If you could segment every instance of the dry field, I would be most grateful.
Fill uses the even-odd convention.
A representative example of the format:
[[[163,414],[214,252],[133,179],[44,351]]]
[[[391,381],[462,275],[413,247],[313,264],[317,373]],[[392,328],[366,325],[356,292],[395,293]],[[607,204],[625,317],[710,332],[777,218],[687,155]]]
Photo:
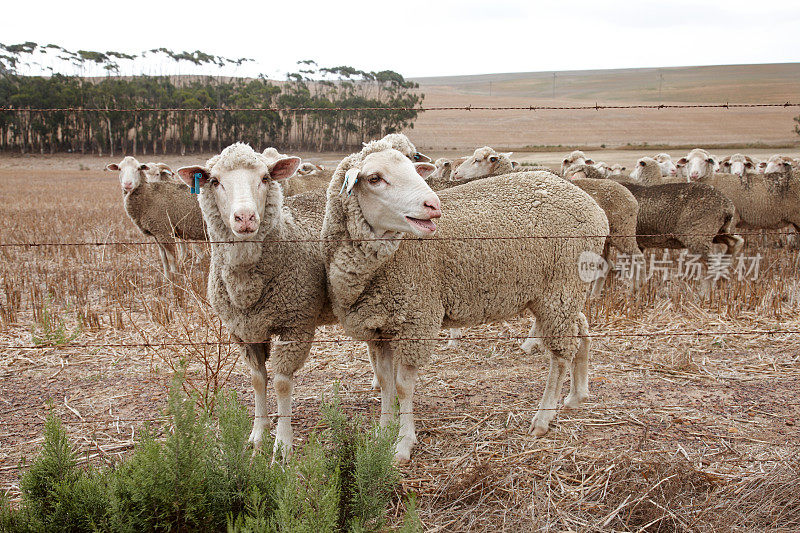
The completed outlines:
[[[543,111],[433,111],[422,114],[410,133],[419,146],[429,149],[467,149],[485,145],[508,147],[578,145],[617,147],[643,143],[672,145],[738,143],[793,144],[797,146],[798,138],[793,129],[793,117],[800,115],[800,108],[756,108],[752,109],[702,109]],[[574,106],[591,105],[770,103],[800,102],[800,63],[748,65],[557,72],[555,97],[552,91],[552,72],[497,74],[427,78],[418,79],[426,107],[477,106]]]
[[[590,380],[591,397],[584,409],[560,412],[551,432],[538,440],[527,433],[543,388],[546,366],[542,355],[527,356],[517,345],[529,328],[529,318],[469,329],[461,348],[448,349],[441,343],[430,366],[422,370],[417,399],[419,443],[410,466],[403,466],[401,492],[415,491],[425,531],[797,531],[800,527],[800,415],[800,327],[798,251],[774,247],[771,239],[750,238],[746,253],[764,255],[757,282],[720,282],[708,300],[701,301],[691,283],[650,281],[636,297],[620,283],[586,307],[593,339]],[[18,495],[19,461],[36,453],[47,410],[56,411],[88,462],[112,462],[130,450],[139,427],[161,414],[172,371],[184,361],[189,367],[187,385],[208,399],[214,387],[232,387],[252,406],[248,371],[227,343],[228,336],[203,299],[207,261],[185,263],[183,278],[173,285],[162,277],[154,246],[108,244],[97,246],[0,247],[0,485],[13,496]],[[106,160],[75,156],[0,158],[0,242],[139,242],[143,240],[123,212],[116,175],[98,171]],[[371,373],[364,345],[346,340],[338,326],[320,330],[318,342],[305,368],[298,373],[295,400],[296,439],[299,444],[318,426],[320,397],[340,381],[344,408],[378,417],[379,399],[369,388]]]

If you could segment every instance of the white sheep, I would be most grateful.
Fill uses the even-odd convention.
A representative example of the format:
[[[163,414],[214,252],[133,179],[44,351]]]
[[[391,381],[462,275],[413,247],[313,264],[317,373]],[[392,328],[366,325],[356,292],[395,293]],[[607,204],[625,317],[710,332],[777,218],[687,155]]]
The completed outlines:
[[[691,181],[697,181],[712,175],[715,171],[718,163],[710,153],[703,149],[695,148],[689,152],[686,156],[678,160],[676,168],[684,167],[683,173]]]
[[[749,156],[739,153],[737,153],[719,160],[719,172],[734,174],[742,177],[747,172],[756,172],[759,164]]]
[[[171,181],[148,181],[145,174],[153,169],[148,164],[141,164],[133,157],[127,156],[119,163],[106,165],[105,170],[119,172],[120,185],[123,191],[123,203],[126,213],[143,234],[154,238],[157,244],[164,275],[168,277],[177,273],[176,238],[198,241],[207,240],[202,214],[196,199],[185,184]]]
[[[662,176],[667,176],[678,177],[677,168],[670,155],[667,153],[662,152],[662,153],[657,154],[652,158],[658,162],[659,167],[661,170]]]
[[[235,340],[244,346],[255,395],[255,415],[250,440],[257,448],[262,444],[264,430],[269,427],[266,393],[267,375],[265,363],[269,357],[274,373],[273,386],[276,394],[278,415],[275,446],[277,452],[287,454],[292,447],[291,403],[295,372],[301,367],[308,356],[317,326],[335,323],[326,291],[325,265],[319,240],[325,207],[325,191],[319,190],[285,198],[280,183],[293,175],[301,163],[299,158],[281,155],[274,149],[260,155],[246,144],[236,143],[226,148],[203,165],[179,168],[178,173],[183,180],[193,183],[195,173],[199,174],[201,187],[199,202],[208,225],[212,252],[208,283],[208,299]],[[417,152],[405,136],[395,140],[403,150]]]
[[[418,369],[428,361],[441,328],[468,326],[514,317],[529,309],[537,319],[537,332],[550,355],[550,369],[539,411],[531,424],[535,435],[544,435],[554,417],[568,364],[573,375],[565,406],[578,407],[588,395],[588,324],[582,312],[589,284],[580,278],[578,264],[584,252],[601,254],[609,227],[603,211],[585,192],[549,172],[522,172],[507,176],[489,178],[441,191],[441,202],[421,177],[434,167],[415,166],[385,143],[373,142],[341,161],[328,188],[323,237],[329,288],[333,309],[348,335],[368,341],[376,356],[376,370],[381,386],[381,424],[391,421],[395,394],[399,400],[400,431],[395,460],[408,460],[416,438],[413,410],[413,397]],[[436,232],[440,240],[400,240],[405,235],[426,236]],[[574,237],[562,239],[536,238],[554,235]],[[443,213],[438,226],[432,220]]]
[[[560,173],[563,176],[565,172],[570,166],[586,164],[587,165],[593,165],[594,161],[586,156],[584,152],[580,150],[575,150],[565,157],[562,161]]]

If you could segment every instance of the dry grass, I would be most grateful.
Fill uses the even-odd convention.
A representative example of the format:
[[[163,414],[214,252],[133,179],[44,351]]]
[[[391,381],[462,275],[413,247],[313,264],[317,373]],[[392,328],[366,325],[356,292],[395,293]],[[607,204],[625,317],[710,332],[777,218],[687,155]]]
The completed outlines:
[[[699,299],[693,286],[680,282],[650,283],[635,297],[620,283],[586,308],[593,334],[665,333],[661,336],[595,338],[593,342],[590,382],[592,396],[584,409],[560,412],[551,433],[538,440],[527,432],[543,388],[546,367],[542,357],[523,354],[514,338],[526,335],[528,318],[468,329],[467,336],[511,338],[465,340],[461,348],[448,350],[441,342],[429,367],[422,370],[417,403],[419,442],[411,465],[403,468],[402,492],[416,491],[419,511],[427,531],[796,531],[800,520],[798,501],[798,389],[800,385],[800,337],[796,334],[736,335],[743,330],[800,330],[796,299],[798,252],[751,240],[748,249],[765,255],[758,283],[724,282],[705,302]],[[182,364],[188,366],[188,385],[209,402],[214,387],[231,387],[252,405],[248,373],[203,297],[207,262],[186,262],[182,279],[173,284],[162,278],[154,246],[100,246],[94,247],[0,248],[0,484],[14,496],[18,493],[18,464],[37,451],[46,410],[56,410],[87,461],[113,461],[130,449],[137,431],[147,420],[160,416],[172,370]],[[0,171],[0,241],[130,241],[142,239],[122,211],[115,176],[98,172],[56,171],[52,159],[29,158],[27,167]],[[376,416],[379,398],[368,388],[372,375],[364,346],[358,342],[316,344],[297,381],[295,417],[298,442],[318,425],[320,400],[340,380],[344,409]],[[87,349],[50,344],[35,350],[25,349],[45,311],[80,343],[224,342],[190,347],[109,346]],[[339,327],[324,327],[320,339],[343,337]],[[676,332],[716,330],[717,335],[668,336]]]

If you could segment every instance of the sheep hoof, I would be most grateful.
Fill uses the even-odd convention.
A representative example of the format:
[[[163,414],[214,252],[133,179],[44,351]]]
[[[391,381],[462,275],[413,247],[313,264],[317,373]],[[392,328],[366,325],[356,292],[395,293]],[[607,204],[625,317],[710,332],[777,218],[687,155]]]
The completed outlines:
[[[534,425],[531,433],[536,437],[541,437],[548,433],[549,429],[549,425],[542,426],[538,426]]]
[[[411,451],[412,446],[413,448],[413,442],[411,442],[411,439],[403,438],[397,446],[396,452],[394,456],[394,462],[396,465],[406,463],[410,461]]]
[[[288,460],[291,454],[291,444],[287,445],[283,443],[276,439],[274,444],[272,462],[273,464],[279,461],[284,461]]]
[[[543,351],[543,345],[541,339],[535,338],[528,338],[521,344],[521,348],[526,354],[531,354],[535,347],[539,351]]]
[[[580,408],[584,401],[587,399],[588,395],[581,395],[577,394],[573,396],[572,394],[568,394],[564,401],[564,407],[571,409],[575,409]]]

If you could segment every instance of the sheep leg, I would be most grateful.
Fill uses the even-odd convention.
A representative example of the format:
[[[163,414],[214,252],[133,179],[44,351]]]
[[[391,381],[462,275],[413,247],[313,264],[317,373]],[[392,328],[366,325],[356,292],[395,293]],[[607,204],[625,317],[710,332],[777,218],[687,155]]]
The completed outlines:
[[[579,335],[582,335],[578,349],[572,363],[571,370],[570,391],[564,402],[565,407],[572,408],[578,408],[589,397],[588,384],[588,358],[591,342],[588,336],[588,322],[584,314],[580,313],[578,325],[579,327]]]
[[[158,241],[158,250],[159,256],[161,263],[164,276],[168,278],[170,274],[169,261],[166,254],[165,250],[162,244]]]
[[[541,337],[541,335],[537,328],[537,322],[535,317],[527,337],[521,345],[521,349],[530,355],[534,347],[539,350],[543,350],[544,348]]]
[[[416,367],[403,364],[397,364],[396,387],[400,410],[399,419],[400,425],[399,434],[400,440],[397,445],[396,452],[394,459],[396,463],[406,462],[410,460],[411,450],[417,441],[414,416],[413,411],[413,398],[418,371]]]
[[[393,352],[388,344],[384,343],[367,343],[370,348],[370,353],[374,353],[375,359],[375,377],[377,378],[381,394],[381,410],[380,423],[381,427],[387,426],[394,418],[394,402],[396,395],[396,386],[393,356]]]
[[[462,336],[462,328],[449,328],[449,340],[446,347],[458,347],[460,343],[459,340]]]
[[[262,443],[264,431],[269,429],[271,424],[268,415],[266,392],[266,387],[268,379],[265,362],[269,358],[270,346],[269,341],[262,343],[249,343],[244,345],[245,349],[245,359],[251,371],[251,378],[255,399],[255,412],[253,428],[248,441],[254,444],[254,448],[259,449]]]
[[[286,340],[287,335],[282,335],[274,343],[272,362],[275,375],[273,381],[273,385],[276,395],[278,419],[273,453],[273,457],[288,458],[291,452],[293,436],[293,431],[291,422],[292,410],[292,395],[294,383],[294,373],[303,365],[309,354],[314,335],[312,326],[310,335],[302,332],[290,336],[292,340]]]
[[[173,274],[177,274],[178,270],[176,264],[176,246],[175,242],[163,242],[159,244],[163,250],[165,259],[166,257],[167,266],[165,266],[165,272],[168,267],[169,272]]]
[[[534,435],[538,437],[544,435],[548,432],[550,423],[555,417],[557,409],[558,399],[560,398],[562,387],[566,377],[566,359],[558,356],[547,347],[545,351],[549,352],[550,366],[545,388],[539,408],[532,422],[531,428]]]
[[[378,371],[376,359],[379,348],[376,348],[375,344],[367,342],[367,349],[373,374],[371,385],[372,390],[381,390],[380,381],[378,377]]]

